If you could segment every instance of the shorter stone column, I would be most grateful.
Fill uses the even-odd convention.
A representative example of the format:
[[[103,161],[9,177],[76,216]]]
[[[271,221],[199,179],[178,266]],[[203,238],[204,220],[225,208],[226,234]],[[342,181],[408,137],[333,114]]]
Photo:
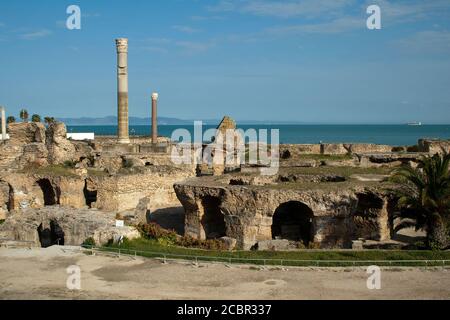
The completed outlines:
[[[155,144],[157,143],[158,134],[157,123],[157,107],[158,93],[153,93],[151,97],[152,99],[152,143]]]
[[[5,109],[4,107],[0,107],[1,126],[2,141],[5,141],[6,139],[6,120]]]

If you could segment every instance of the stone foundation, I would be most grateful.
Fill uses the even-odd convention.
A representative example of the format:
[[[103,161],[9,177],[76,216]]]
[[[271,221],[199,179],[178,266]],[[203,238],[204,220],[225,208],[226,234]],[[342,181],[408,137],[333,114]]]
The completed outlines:
[[[288,203],[296,203],[312,211],[310,235],[302,235],[308,237],[322,248],[344,248],[351,247],[351,241],[360,238],[383,240],[389,238],[390,232],[387,209],[388,195],[365,188],[346,189],[333,191],[309,190],[301,190],[222,185],[218,184],[206,186],[200,181],[194,179],[174,186],[176,193],[186,212],[185,223],[185,234],[195,238],[204,239],[215,236],[208,231],[210,227],[207,222],[213,218],[218,221],[222,219],[224,226],[224,235],[236,239],[238,248],[248,250],[260,241],[274,239],[273,220],[275,212],[282,206]],[[297,222],[287,223],[285,228],[295,228]],[[369,196],[374,202],[364,201]],[[303,211],[291,213],[301,215]]]

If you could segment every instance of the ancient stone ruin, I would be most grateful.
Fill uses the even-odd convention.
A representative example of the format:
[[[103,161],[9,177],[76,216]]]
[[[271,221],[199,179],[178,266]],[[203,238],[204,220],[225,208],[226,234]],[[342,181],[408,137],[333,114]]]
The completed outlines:
[[[132,238],[140,236],[133,226],[139,223],[155,222],[166,228],[197,239],[221,239],[237,249],[280,250],[292,250],[302,248],[353,248],[356,242],[377,247],[401,246],[394,231],[395,189],[401,187],[390,179],[393,169],[402,166],[415,166],[421,156],[450,150],[450,141],[421,139],[416,146],[394,146],[356,143],[284,144],[279,146],[279,171],[273,175],[261,175],[262,164],[238,163],[231,167],[220,161],[211,166],[196,162],[195,155],[189,164],[176,164],[172,157],[181,145],[157,134],[156,110],[157,94],[152,95],[152,135],[129,138],[128,125],[128,80],[127,57],[128,43],[126,39],[117,39],[118,113],[118,136],[98,136],[93,140],[77,141],[68,139],[65,124],[57,121],[45,125],[41,123],[10,123],[7,128],[9,139],[3,137],[0,143],[0,221],[0,241],[27,241],[39,247],[59,244],[81,245],[87,238],[93,238],[100,245],[121,236]],[[231,130],[234,144],[242,141],[234,120],[226,116],[218,127],[215,139],[202,147],[214,145],[225,154],[232,149],[217,138],[220,133]],[[114,226],[116,216],[124,219],[127,226],[123,228]],[[2,135],[6,132],[4,128],[5,114],[2,108]]]

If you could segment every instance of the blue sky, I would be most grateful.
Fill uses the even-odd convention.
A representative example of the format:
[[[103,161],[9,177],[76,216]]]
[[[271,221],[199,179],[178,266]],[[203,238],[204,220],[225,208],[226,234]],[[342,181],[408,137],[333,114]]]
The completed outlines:
[[[43,0],[37,1],[0,1],[0,104],[7,108],[8,113],[18,114],[19,109],[25,107],[32,113],[62,117],[101,116],[116,115],[116,56],[114,38],[129,37],[129,72],[130,116],[149,116],[151,91],[160,92],[159,115],[190,119],[220,118],[227,114],[239,120],[249,119],[275,121],[282,120],[312,123],[401,123],[418,120],[427,123],[450,123],[450,0],[415,1],[385,0],[380,1],[334,0],[229,0],[138,0],[122,1],[104,0],[70,1]],[[79,5],[82,12],[82,30],[65,29],[66,9],[71,4]],[[371,4],[379,4],[382,15],[382,30],[366,29],[366,7]]]

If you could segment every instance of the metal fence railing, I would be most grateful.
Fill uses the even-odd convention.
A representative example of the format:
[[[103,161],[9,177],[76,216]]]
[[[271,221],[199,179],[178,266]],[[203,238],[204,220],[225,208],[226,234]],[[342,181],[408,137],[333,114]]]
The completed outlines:
[[[450,260],[446,259],[442,259],[436,260],[432,259],[402,260],[306,260],[287,259],[275,258],[252,258],[217,256],[195,255],[178,254],[138,250],[121,248],[107,247],[83,246],[83,248],[92,253],[96,252],[117,254],[119,256],[136,256],[161,259],[165,262],[172,260],[178,260],[191,261],[197,263],[201,262],[216,263],[241,264],[246,264],[264,266],[282,267],[286,266],[311,267],[334,267],[367,266],[374,265],[392,267],[410,266],[425,267],[442,266],[440,267],[450,266]]]

